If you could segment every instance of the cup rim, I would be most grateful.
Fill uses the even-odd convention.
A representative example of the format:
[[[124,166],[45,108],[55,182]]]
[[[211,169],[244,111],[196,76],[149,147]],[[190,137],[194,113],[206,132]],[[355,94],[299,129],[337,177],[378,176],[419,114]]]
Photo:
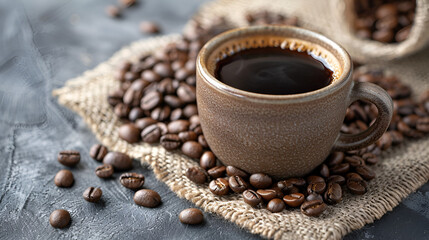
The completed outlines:
[[[352,69],[351,58],[347,51],[341,46],[332,40],[325,36],[307,29],[291,26],[263,25],[265,26],[254,26],[238,28],[227,31],[220,34],[211,39],[203,46],[198,55],[196,62],[197,71],[203,76],[203,81],[205,81],[215,89],[225,94],[234,96],[240,98],[245,98],[253,101],[262,102],[276,102],[285,103],[302,102],[319,99],[331,94],[342,88],[351,78]],[[205,61],[204,61],[214,49],[222,43],[241,33],[245,34],[250,32],[254,33],[264,31],[277,31],[286,30],[301,34],[307,37],[317,39],[335,49],[344,61],[344,66],[341,75],[332,83],[326,86],[316,90],[308,92],[295,94],[277,95],[256,93],[242,90],[228,85],[219,80],[208,71]],[[337,53],[333,55],[339,60]],[[313,42],[306,39],[302,38],[302,40]]]

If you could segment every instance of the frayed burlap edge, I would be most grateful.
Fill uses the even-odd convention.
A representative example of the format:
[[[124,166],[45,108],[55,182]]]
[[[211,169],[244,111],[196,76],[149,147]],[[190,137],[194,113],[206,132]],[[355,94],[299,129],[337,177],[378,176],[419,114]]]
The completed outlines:
[[[81,77],[68,81],[64,87],[54,91],[53,95],[58,97],[59,102],[81,115],[99,141],[111,150],[125,152],[135,158],[141,159],[142,164],[150,164],[157,178],[165,183],[180,197],[187,199],[208,212],[215,213],[255,234],[259,234],[264,237],[278,239],[339,239],[351,231],[382,217],[387,211],[391,211],[404,198],[423,184],[429,179],[429,139],[410,142],[386,154],[381,162],[374,168],[378,177],[369,183],[369,192],[362,196],[353,196],[347,193],[344,197],[344,201],[334,206],[329,206],[327,211],[319,218],[311,218],[304,215],[297,210],[286,210],[280,213],[271,213],[264,209],[254,209],[243,202],[240,195],[235,194],[224,197],[219,197],[212,194],[205,185],[196,185],[183,175],[189,166],[197,166],[196,162],[176,152],[169,152],[157,145],[141,144],[129,144],[119,138],[117,132],[120,122],[116,117],[106,100],[108,93],[118,88],[118,82],[113,79],[114,72],[119,63],[125,60],[137,61],[139,55],[155,50],[178,38],[177,34],[172,36],[160,37],[136,42],[118,52],[109,60],[92,70],[85,72]]]

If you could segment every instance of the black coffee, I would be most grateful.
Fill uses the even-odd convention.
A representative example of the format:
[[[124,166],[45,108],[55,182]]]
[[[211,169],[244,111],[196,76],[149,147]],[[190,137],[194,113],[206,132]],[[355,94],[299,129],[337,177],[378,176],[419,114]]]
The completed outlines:
[[[303,93],[313,91],[324,87],[328,85],[332,82],[333,72],[325,60],[320,57],[312,55],[311,53],[294,51],[277,47],[266,47],[264,48],[258,48],[246,49],[238,52],[219,61],[215,73],[215,77],[226,84],[235,88],[255,93],[281,95]]]

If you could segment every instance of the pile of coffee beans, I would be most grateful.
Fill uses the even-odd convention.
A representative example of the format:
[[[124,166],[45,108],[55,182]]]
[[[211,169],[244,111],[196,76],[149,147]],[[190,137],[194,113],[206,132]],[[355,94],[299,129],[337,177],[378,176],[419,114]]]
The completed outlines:
[[[354,28],[355,26],[357,36],[362,38],[375,40],[380,42],[387,43],[401,42],[407,39],[410,33],[414,20],[416,5],[416,0],[399,0],[395,1],[389,0],[376,1],[366,0],[355,0],[354,5],[356,16],[354,20]]]
[[[118,70],[116,78],[120,83],[120,88],[110,94],[107,101],[124,124],[118,129],[119,137],[130,143],[144,142],[153,144],[160,143],[167,151],[180,149],[182,153],[191,158],[199,160],[199,166],[189,168],[185,174],[191,181],[208,187],[213,194],[221,196],[234,193],[241,194],[245,203],[257,208],[265,208],[272,212],[280,212],[286,209],[300,208],[302,213],[309,216],[318,216],[324,212],[328,205],[333,205],[342,201],[344,191],[359,195],[367,193],[367,182],[376,177],[370,166],[378,163],[378,156],[393,145],[400,144],[406,138],[418,138],[429,132],[429,90],[418,103],[411,98],[412,90],[395,77],[386,75],[381,71],[358,72],[354,76],[355,81],[372,82],[384,88],[394,100],[394,115],[389,129],[377,143],[360,150],[345,152],[332,152],[324,163],[307,176],[302,178],[291,178],[278,181],[263,173],[250,174],[233,166],[223,166],[211,151],[205,139],[201,128],[196,105],[195,92],[195,61],[199,50],[209,38],[229,28],[224,18],[217,18],[210,26],[204,25],[195,20],[192,21],[192,28],[185,33],[181,40],[153,53],[142,56],[137,63],[125,62]],[[347,111],[342,131],[348,133],[355,133],[368,129],[378,114],[375,106],[362,102],[355,102]],[[290,18],[264,11],[246,14],[248,25],[263,24],[285,24],[296,25],[298,21],[295,17]],[[143,199],[150,199],[151,205],[159,205],[158,196],[149,192],[141,192],[135,198],[136,203]],[[194,211],[181,214],[180,221],[191,224],[184,216],[199,215]],[[403,13],[404,6],[394,2],[398,12]],[[132,179],[138,184],[144,182],[144,178],[137,177]]]
[[[245,17],[247,22],[249,26],[258,25],[264,25],[268,24],[273,25],[283,25],[298,26],[298,18],[294,16],[287,17],[282,14],[271,12],[264,10],[259,10],[261,11],[250,12],[246,13]]]

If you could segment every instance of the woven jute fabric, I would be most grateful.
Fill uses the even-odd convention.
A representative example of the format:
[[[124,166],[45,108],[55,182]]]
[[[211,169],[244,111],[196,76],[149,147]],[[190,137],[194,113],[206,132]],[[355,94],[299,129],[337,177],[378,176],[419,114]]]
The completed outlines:
[[[119,151],[141,160],[142,164],[150,165],[158,179],[166,183],[179,197],[186,198],[205,211],[215,213],[255,234],[259,234],[265,237],[279,239],[339,239],[351,231],[382,217],[387,211],[391,211],[404,198],[429,180],[429,138],[408,142],[387,152],[382,156],[382,160],[373,168],[378,176],[369,183],[369,188],[367,193],[361,196],[356,196],[345,193],[344,200],[335,206],[331,206],[318,218],[307,217],[298,210],[286,210],[280,213],[272,213],[265,209],[256,209],[244,204],[241,195],[233,194],[223,197],[215,196],[208,190],[207,185],[197,185],[185,177],[185,172],[189,167],[198,165],[198,163],[177,152],[167,151],[158,145],[152,145],[144,143],[129,144],[119,138],[117,129],[121,124],[106,101],[108,94],[119,87],[119,83],[114,78],[114,72],[122,61],[127,60],[136,62],[141,54],[149,53],[179,39],[179,35],[170,35],[136,42],[122,49],[111,58],[94,69],[86,72],[81,76],[75,79],[69,80],[63,88],[55,90],[53,95],[58,97],[59,102],[81,115],[99,141],[113,151]],[[429,64],[429,48],[415,55],[389,62],[379,62],[370,66],[372,68],[383,68],[396,75],[411,86],[416,93],[428,88],[429,72],[426,68]],[[218,2],[204,6],[199,14],[205,11],[219,7]],[[318,24],[326,24],[322,18]],[[242,10],[231,8],[237,13]],[[295,7],[300,5],[295,2]]]

